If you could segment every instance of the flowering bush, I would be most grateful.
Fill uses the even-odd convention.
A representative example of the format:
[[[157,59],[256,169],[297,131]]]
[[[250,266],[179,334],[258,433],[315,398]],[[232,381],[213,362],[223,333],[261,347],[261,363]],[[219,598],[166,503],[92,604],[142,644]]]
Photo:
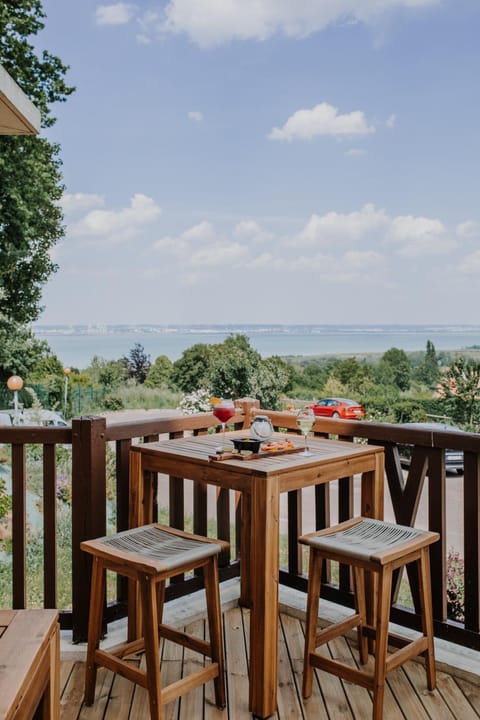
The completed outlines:
[[[179,409],[184,415],[190,415],[201,412],[209,412],[211,409],[211,394],[207,389],[201,388],[186,395],[184,395],[177,409]]]
[[[447,559],[447,613],[448,617],[459,622],[464,622],[464,562],[459,553],[452,548],[449,551]]]

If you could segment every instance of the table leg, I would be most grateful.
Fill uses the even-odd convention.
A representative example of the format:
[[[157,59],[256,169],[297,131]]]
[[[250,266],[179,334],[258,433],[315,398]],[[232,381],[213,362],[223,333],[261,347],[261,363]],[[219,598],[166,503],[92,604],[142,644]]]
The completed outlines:
[[[277,696],[278,628],[278,584],[279,562],[279,497],[276,478],[267,478],[253,483],[251,506],[251,583],[250,591],[252,601],[250,627],[250,680],[249,707],[251,712],[258,717],[265,718],[276,712]]]
[[[376,453],[375,458],[375,469],[362,474],[361,493],[361,514],[364,516],[382,520],[384,515],[384,453]]]

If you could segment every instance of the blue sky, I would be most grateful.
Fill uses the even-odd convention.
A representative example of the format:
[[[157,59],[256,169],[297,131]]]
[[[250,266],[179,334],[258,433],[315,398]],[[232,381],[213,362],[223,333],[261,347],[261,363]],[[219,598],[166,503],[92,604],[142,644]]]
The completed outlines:
[[[66,190],[63,201],[66,235],[53,253],[60,269],[44,288],[42,323],[456,323],[478,323],[480,264],[480,108],[478,82],[480,71],[480,3],[476,0],[180,0],[103,4],[87,0],[43,0],[47,26],[36,41],[70,65],[68,80],[78,91],[53,111],[58,120],[47,136],[60,144]]]

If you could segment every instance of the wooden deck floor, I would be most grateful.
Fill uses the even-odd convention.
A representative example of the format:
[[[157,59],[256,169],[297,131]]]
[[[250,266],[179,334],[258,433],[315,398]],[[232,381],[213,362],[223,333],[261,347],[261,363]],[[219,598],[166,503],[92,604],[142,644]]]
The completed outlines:
[[[282,612],[280,617],[279,676],[278,711],[271,717],[275,720],[370,720],[372,705],[368,691],[319,671],[311,699],[303,700],[301,696],[301,682],[304,628],[302,620]],[[384,708],[384,720],[472,720],[480,718],[480,684],[442,672],[437,673],[437,689],[431,693],[427,691],[423,665],[418,662],[410,662],[389,675]],[[224,612],[224,632],[226,656],[226,674],[228,705],[222,712],[213,704],[213,687],[212,682],[163,707],[165,720],[240,720],[252,718],[248,711],[248,611],[237,607]],[[63,660],[61,668],[61,720],[144,720],[149,717],[145,690],[104,669],[99,672],[95,704],[87,708],[82,704],[84,669],[84,662]],[[163,648],[162,681],[168,683],[189,672],[203,660],[198,656],[166,641]],[[329,644],[329,652],[347,662],[355,663],[355,644],[340,639]],[[203,620],[199,620],[187,627],[188,631],[203,635],[205,629]]]

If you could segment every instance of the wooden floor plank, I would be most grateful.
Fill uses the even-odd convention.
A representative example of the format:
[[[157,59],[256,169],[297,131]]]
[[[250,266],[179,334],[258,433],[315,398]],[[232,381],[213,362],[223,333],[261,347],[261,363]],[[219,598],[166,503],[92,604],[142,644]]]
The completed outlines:
[[[243,614],[241,608],[235,608],[224,615],[226,672],[227,688],[227,697],[229,708],[229,720],[252,720],[248,708],[249,692],[247,655]]]
[[[455,718],[459,718],[471,720],[471,716],[465,715],[462,709],[466,707],[467,704],[458,687],[453,681],[452,685],[449,689],[448,677],[442,673],[437,672],[437,686],[435,690],[429,691],[427,686],[426,673],[424,664],[419,662],[412,662],[404,666],[404,672],[413,686],[417,695],[425,708],[429,716],[439,720],[455,720]],[[446,697],[450,697],[451,703],[445,703]],[[442,685],[444,692],[441,691]]]
[[[192,720],[195,718],[203,719],[204,695],[204,686],[199,686],[180,698],[180,707],[179,720]],[[201,669],[204,665],[203,657],[197,653],[185,647],[182,676],[185,677]],[[204,621],[200,620],[187,626],[184,631],[190,635],[194,635],[201,638],[204,638]]]
[[[278,713],[280,720],[290,720],[295,717],[304,718],[303,703],[299,689],[295,681],[295,677],[291,663],[291,659],[287,645],[287,639],[284,630],[284,626],[289,623],[280,621],[280,625],[278,655],[278,691],[277,695]]]
[[[133,697],[135,689],[135,685],[130,681],[116,674],[112,685],[108,705],[103,719],[105,720],[128,720],[130,709],[133,701]],[[138,667],[140,663],[140,659],[128,659],[128,662]]]
[[[364,689],[321,671],[316,671],[312,696],[308,700],[301,697],[304,643],[304,621],[282,612],[279,627],[279,675],[278,710],[270,720],[370,720],[372,708],[370,694]],[[387,676],[384,709],[384,720],[480,720],[480,684],[442,672],[437,672],[437,690],[428,692],[423,663],[411,661]],[[252,720],[248,708],[248,657],[249,611],[236,607],[225,612],[223,618],[226,665],[227,708],[222,711],[215,707],[212,681],[162,708],[165,720]],[[66,661],[61,664],[61,720],[144,720],[149,717],[148,697],[145,690],[104,669],[98,670],[94,705],[88,708],[83,705],[84,662]],[[167,684],[203,665],[203,657],[171,642],[161,642],[162,684]],[[356,641],[338,638],[321,651],[352,665],[358,663]],[[183,629],[203,637],[207,633],[205,621],[201,620]],[[130,659],[144,666],[144,655]],[[369,667],[374,663],[370,656]]]
[[[477,684],[475,684],[462,678],[455,678],[455,680],[464,695],[469,702],[476,713],[476,717],[480,717],[480,678]]]
[[[183,660],[183,647],[177,643],[169,641],[164,641],[162,646],[161,663],[161,676],[162,688],[178,680],[182,677]],[[180,699],[178,697],[173,701],[163,706],[164,720],[177,720],[179,711]]]

